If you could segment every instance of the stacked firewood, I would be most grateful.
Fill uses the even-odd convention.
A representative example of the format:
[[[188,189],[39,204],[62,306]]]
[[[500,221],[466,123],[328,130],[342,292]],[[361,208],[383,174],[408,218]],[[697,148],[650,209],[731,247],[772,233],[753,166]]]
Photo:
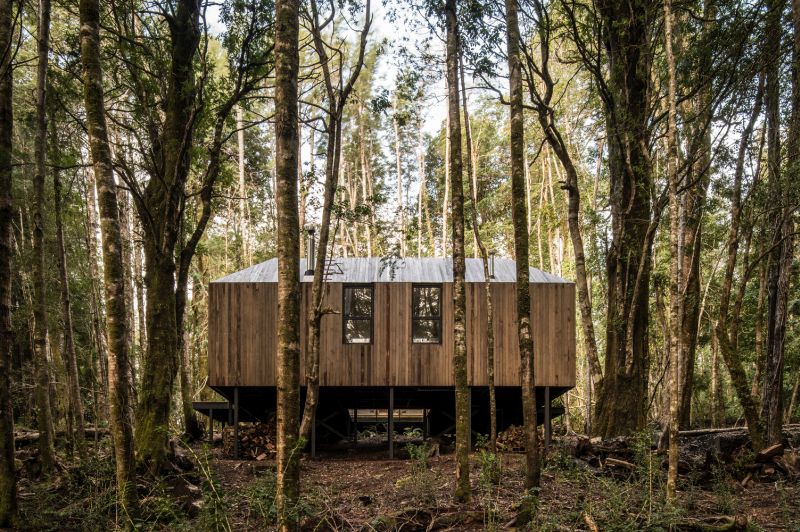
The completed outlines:
[[[240,424],[238,433],[239,437],[239,458],[261,461],[274,458],[276,451],[276,426],[273,420],[263,423]],[[232,427],[226,427],[223,432],[223,450],[226,457],[233,458],[235,447],[234,431]]]
[[[510,425],[507,429],[499,433],[497,437],[497,447],[499,451],[508,452],[525,452],[525,436],[523,427],[520,426]]]

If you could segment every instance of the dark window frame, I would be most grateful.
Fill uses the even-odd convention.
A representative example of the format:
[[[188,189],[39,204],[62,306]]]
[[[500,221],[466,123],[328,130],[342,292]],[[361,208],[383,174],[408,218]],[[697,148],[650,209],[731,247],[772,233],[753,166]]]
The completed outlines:
[[[342,285],[342,344],[349,345],[372,345],[374,341],[374,319],[375,303],[374,299],[375,291],[374,283],[350,283]],[[370,293],[370,313],[369,317],[363,316],[351,316],[346,313],[346,293],[347,289],[369,289]],[[369,342],[356,342],[348,341],[347,336],[347,321],[369,321],[370,325]]]
[[[442,311],[443,283],[412,283],[411,292],[411,326],[410,331],[412,344],[421,345],[441,345],[443,341],[443,318]],[[415,310],[414,305],[414,290],[418,288],[434,288],[438,289],[438,316],[424,316],[414,314]],[[414,325],[416,321],[433,321],[438,322],[438,330],[439,332],[437,341],[417,341],[414,337]]]

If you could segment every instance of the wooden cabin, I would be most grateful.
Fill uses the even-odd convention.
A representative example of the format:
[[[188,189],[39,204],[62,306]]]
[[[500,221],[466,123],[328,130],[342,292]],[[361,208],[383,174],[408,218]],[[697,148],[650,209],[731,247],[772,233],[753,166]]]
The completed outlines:
[[[349,419],[357,409],[397,407],[425,410],[428,422],[447,427],[454,411],[453,336],[453,275],[451,258],[409,258],[389,261],[378,258],[339,258],[330,260],[326,268],[323,305],[329,312],[322,318],[319,416],[347,410]],[[274,409],[277,332],[277,259],[272,259],[211,282],[209,289],[208,369],[210,386],[228,399],[241,405],[242,414],[257,418]],[[535,349],[535,381],[540,405],[549,408],[550,401],[575,386],[575,284],[551,274],[530,268],[531,314]],[[513,260],[494,258],[490,267],[492,303],[494,311],[495,380],[500,424],[520,423],[520,364],[516,318],[516,266]],[[479,259],[466,259],[466,277],[468,376],[472,394],[474,427],[487,424],[487,329],[488,319],[483,262]],[[304,258],[299,265],[302,287],[301,341],[304,359],[308,346],[306,312],[311,299],[312,276]]]

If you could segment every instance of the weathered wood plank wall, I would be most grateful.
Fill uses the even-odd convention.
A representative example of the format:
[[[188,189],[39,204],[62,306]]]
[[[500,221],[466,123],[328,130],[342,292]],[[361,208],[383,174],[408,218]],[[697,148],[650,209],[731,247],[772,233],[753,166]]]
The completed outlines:
[[[375,283],[374,288],[373,344],[342,344],[342,284],[328,283],[322,307],[332,310],[322,320],[320,384],[324,386],[453,386],[452,352],[453,348],[453,313],[452,284],[442,284],[442,344],[412,344],[411,339],[411,283]],[[277,286],[272,283],[211,283],[209,293],[209,381],[212,386],[275,386],[275,339],[277,328]],[[532,284],[532,325],[534,334],[536,382],[538,386],[570,387],[575,385],[575,289],[572,283],[537,284]],[[501,386],[519,386],[519,361],[516,325],[516,296],[514,283],[493,283],[496,385]],[[468,366],[470,385],[487,386],[487,311],[483,284],[471,284],[467,285],[468,346],[469,354]],[[303,283],[303,316],[310,300],[310,283]],[[306,328],[301,326],[301,341],[304,355],[307,350]]]

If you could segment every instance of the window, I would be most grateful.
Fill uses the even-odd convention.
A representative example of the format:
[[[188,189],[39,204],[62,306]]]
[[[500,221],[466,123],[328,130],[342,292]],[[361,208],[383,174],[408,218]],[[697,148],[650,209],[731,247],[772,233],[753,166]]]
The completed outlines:
[[[352,285],[343,287],[343,343],[350,344],[372,344],[373,318],[373,285]]]
[[[412,343],[432,344],[441,342],[441,285],[412,285]]]

